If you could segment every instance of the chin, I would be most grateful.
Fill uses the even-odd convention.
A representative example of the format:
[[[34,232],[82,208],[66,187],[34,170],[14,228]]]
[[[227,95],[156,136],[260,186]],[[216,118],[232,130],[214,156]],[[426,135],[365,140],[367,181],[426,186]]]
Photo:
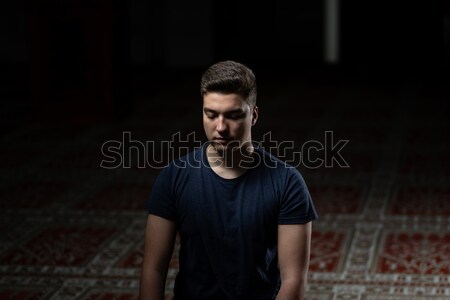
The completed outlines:
[[[231,152],[229,151],[235,152],[233,151],[239,150],[239,148],[234,146],[233,143],[228,143],[224,144],[220,143],[217,143],[213,141],[211,141],[211,145],[218,153]]]
[[[229,148],[227,144],[223,144],[214,142],[211,142],[211,146],[218,152],[222,152],[227,150]]]

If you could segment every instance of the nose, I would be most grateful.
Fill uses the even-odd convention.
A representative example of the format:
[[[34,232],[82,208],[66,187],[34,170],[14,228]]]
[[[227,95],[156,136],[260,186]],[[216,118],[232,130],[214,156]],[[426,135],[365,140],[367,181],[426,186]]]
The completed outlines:
[[[218,122],[216,126],[216,131],[220,133],[221,132],[226,132],[228,128],[228,126],[225,119],[221,116],[220,116],[217,121]]]

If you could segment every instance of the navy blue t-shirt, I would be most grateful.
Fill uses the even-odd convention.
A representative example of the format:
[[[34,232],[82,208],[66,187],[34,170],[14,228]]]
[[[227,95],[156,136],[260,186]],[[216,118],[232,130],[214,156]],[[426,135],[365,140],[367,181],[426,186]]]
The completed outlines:
[[[277,254],[277,236],[278,224],[303,224],[318,218],[304,180],[297,170],[274,157],[262,149],[256,148],[252,156],[252,167],[239,177],[232,179],[225,179],[217,175],[210,167],[206,155],[206,145],[173,162],[163,169],[154,184],[151,195],[145,205],[147,212],[167,219],[176,220],[180,238],[179,269],[175,282],[174,294],[176,300],[195,299],[233,300],[242,299],[266,300],[275,299],[280,283]]]

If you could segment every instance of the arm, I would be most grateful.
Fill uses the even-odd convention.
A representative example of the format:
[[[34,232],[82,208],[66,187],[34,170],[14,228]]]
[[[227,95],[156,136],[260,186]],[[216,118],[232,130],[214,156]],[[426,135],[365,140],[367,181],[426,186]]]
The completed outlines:
[[[145,243],[143,259],[139,298],[141,300],[160,300],[164,299],[165,284],[170,260],[172,256],[176,234],[176,225],[175,221],[168,220],[155,215],[149,214],[147,221],[145,237]]]
[[[278,225],[278,255],[281,280],[281,287],[276,299],[279,300],[304,300],[310,253],[311,229],[312,226],[310,222],[306,224]]]

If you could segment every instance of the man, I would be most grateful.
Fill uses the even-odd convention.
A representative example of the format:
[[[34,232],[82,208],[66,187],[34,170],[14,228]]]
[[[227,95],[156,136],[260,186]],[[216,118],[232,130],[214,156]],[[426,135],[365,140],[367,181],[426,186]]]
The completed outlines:
[[[147,222],[140,292],[140,299],[159,300],[164,298],[165,281],[177,231],[180,236],[179,271],[175,281],[174,300],[235,300],[239,299],[254,300],[294,300],[304,299],[310,251],[311,223],[317,216],[306,185],[298,171],[252,144],[251,129],[258,119],[258,108],[256,104],[256,81],[253,72],[242,64],[230,60],[212,65],[203,75],[201,83],[201,94],[203,98],[203,119],[204,129],[209,142],[186,156],[174,161],[161,171],[153,187],[152,193],[145,206],[149,213]]]

